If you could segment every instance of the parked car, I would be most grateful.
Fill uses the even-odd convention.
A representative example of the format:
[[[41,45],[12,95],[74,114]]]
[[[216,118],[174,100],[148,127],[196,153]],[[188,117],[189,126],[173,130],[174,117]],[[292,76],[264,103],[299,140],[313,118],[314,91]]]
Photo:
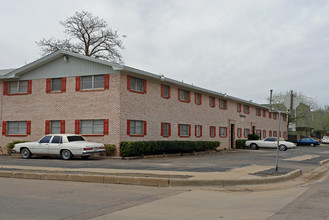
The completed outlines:
[[[313,147],[320,144],[319,142],[312,138],[303,138],[301,139],[294,142],[294,144],[295,142],[297,146],[302,145],[309,145]]]
[[[33,155],[56,155],[61,156],[64,160],[68,160],[75,156],[80,156],[83,158],[89,158],[90,155],[104,153],[105,149],[104,144],[100,143],[88,142],[82,136],[73,134],[52,134],[42,137],[38,142],[28,142],[16,144],[13,149],[14,152],[19,152],[24,159],[30,158]]]
[[[329,137],[327,136],[323,136],[322,141],[321,139],[321,143],[328,144],[329,144]]]
[[[245,146],[249,147],[254,150],[256,150],[260,148],[260,147],[267,148],[276,148],[277,146],[277,138],[273,137],[269,137],[262,140],[249,140],[245,142]],[[281,151],[285,151],[289,148],[295,148],[296,146],[296,144],[294,143],[282,140],[279,140],[279,150]]]

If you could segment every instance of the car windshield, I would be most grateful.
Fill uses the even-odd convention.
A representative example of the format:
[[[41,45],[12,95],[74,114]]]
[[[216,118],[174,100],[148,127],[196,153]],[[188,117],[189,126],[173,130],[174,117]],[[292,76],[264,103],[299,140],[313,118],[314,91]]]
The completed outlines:
[[[81,136],[68,136],[67,138],[69,142],[80,141],[85,141],[85,139]]]

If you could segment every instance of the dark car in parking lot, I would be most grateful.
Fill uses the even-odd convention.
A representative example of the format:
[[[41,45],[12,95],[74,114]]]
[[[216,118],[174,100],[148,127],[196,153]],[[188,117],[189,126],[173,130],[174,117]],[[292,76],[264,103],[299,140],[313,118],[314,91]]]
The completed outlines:
[[[304,145],[304,146],[307,145],[311,145],[309,146],[315,147],[315,146],[320,144],[319,142],[312,138],[303,138],[299,140],[294,142],[294,144],[295,142],[297,146]]]

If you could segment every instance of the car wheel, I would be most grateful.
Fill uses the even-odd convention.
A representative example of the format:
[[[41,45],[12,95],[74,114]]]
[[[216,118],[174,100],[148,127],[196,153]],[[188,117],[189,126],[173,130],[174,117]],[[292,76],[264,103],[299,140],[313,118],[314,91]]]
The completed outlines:
[[[31,158],[32,154],[28,148],[24,148],[21,150],[21,154],[22,158],[26,159]]]
[[[280,151],[286,151],[287,149],[288,148],[284,145],[280,145],[279,148]]]
[[[316,145],[313,143],[312,142],[310,146],[313,147]]]
[[[62,151],[61,154],[61,155],[64,160],[68,160],[72,158],[73,155],[72,154],[69,150],[66,149]]]
[[[258,148],[257,144],[253,143],[250,145],[250,148],[253,150],[257,150]]]

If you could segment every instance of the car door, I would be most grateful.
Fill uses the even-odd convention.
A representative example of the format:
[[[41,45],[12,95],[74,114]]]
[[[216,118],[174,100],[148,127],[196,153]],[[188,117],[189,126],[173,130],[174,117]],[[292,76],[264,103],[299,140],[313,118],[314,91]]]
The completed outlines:
[[[51,141],[52,136],[48,135],[46,136],[45,136],[37,142],[37,143],[34,147],[32,151],[32,153],[39,154],[48,154],[48,150],[50,139]]]
[[[275,142],[276,144],[276,139],[274,138],[266,138],[264,141],[264,147],[275,147],[276,146]]]
[[[54,135],[49,144],[49,154],[54,154],[58,155],[60,154],[60,150],[62,147],[63,142],[62,140],[62,136],[58,136]]]

